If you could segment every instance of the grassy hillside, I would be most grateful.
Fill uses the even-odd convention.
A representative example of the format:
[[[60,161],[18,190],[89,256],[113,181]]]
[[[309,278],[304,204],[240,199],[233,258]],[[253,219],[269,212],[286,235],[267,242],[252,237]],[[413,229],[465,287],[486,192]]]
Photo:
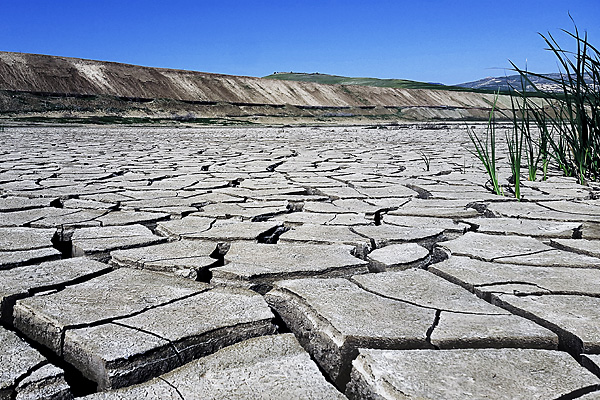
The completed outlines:
[[[311,82],[323,84],[355,85],[381,87],[394,88],[424,89],[463,91],[489,93],[492,91],[460,87],[429,83],[400,79],[359,78],[349,77],[316,73],[297,73],[292,72],[288,73],[277,73],[263,77],[269,79],[273,79],[293,81]]]

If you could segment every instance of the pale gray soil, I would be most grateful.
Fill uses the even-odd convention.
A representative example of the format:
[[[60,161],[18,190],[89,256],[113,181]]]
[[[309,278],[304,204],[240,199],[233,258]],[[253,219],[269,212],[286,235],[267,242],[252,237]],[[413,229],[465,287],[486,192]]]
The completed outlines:
[[[85,396],[90,399],[223,399],[343,399],[554,399],[597,398],[600,394],[600,203],[598,186],[585,186],[555,174],[546,181],[523,182],[523,202],[491,193],[486,187],[487,174],[472,154],[465,124],[426,124],[375,129],[356,127],[253,128],[9,127],[0,133],[0,398],[62,399]],[[498,149],[501,183],[507,183],[509,170],[501,142]]]

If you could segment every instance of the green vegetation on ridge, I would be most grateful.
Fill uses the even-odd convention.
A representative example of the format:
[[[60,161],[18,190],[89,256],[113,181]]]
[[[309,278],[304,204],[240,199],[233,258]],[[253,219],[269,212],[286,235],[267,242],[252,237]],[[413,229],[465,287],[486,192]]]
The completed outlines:
[[[263,77],[266,79],[274,79],[290,81],[310,82],[323,84],[355,85],[376,87],[395,88],[418,89],[449,90],[454,91],[489,93],[494,93],[491,90],[477,89],[453,86],[448,86],[440,84],[420,82],[416,81],[400,79],[384,79],[374,78],[348,77],[317,73],[298,73],[292,72],[286,73],[280,72]]]

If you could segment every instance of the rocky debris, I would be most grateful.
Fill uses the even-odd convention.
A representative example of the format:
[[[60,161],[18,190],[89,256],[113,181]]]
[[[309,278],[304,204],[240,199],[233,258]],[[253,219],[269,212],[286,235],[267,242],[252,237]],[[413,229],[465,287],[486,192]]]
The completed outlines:
[[[302,348],[292,334],[282,334],[254,338],[223,348],[215,353],[192,362],[146,383],[128,388],[91,395],[84,398],[86,400],[111,400],[140,398],[160,400],[169,399],[179,400],[183,398],[220,399],[306,399],[315,400],[344,399],[346,398],[324,379],[314,362]]]
[[[212,274],[211,283],[247,287],[263,293],[268,292],[274,281],[312,276],[325,278],[338,277],[349,277],[353,275],[368,272],[367,267],[368,263],[355,257],[351,254],[355,248],[348,245],[331,245],[280,243],[272,245],[243,242],[235,242],[225,256],[225,265],[211,270]]]
[[[59,290],[65,287],[94,277],[110,271],[111,269],[108,265],[82,257],[70,259],[46,262],[36,265],[18,267],[8,270],[0,271],[0,306],[2,321],[7,324],[12,324],[13,307],[16,300],[41,293]]]
[[[220,243],[191,240],[178,241],[145,247],[112,251],[110,264],[116,267],[125,267],[167,272],[180,276],[196,280],[204,276],[209,268],[220,266],[223,262],[223,256],[227,249],[224,245]]]
[[[67,400],[72,398],[70,390],[64,378],[64,371],[49,363],[45,357],[12,332],[0,327],[0,399],[34,399]]]
[[[61,253],[53,247],[53,240],[56,233],[56,229],[39,229],[29,228],[11,227],[9,228],[0,228],[0,270],[12,268],[23,265],[61,258]]]
[[[166,241],[166,238],[155,236],[147,227],[137,224],[132,225],[118,226],[113,226],[93,228],[83,228],[75,230],[71,237],[72,248],[71,253],[73,257],[86,256],[106,262],[109,258],[109,252],[113,250],[152,245]]]
[[[405,351],[361,349],[357,359],[353,362],[352,379],[346,392],[350,399],[376,398],[381,399],[463,399],[467,397],[475,399],[491,398],[496,399],[527,399],[574,398],[581,394],[594,391],[600,383],[600,379],[582,367],[566,353],[557,351],[528,349],[474,349],[438,351],[426,350]]]
[[[268,301],[332,380],[342,389],[348,381],[351,361],[356,357],[359,348],[417,349],[441,347],[447,348],[462,347],[516,347],[557,348],[556,335],[526,320],[514,316],[477,298],[465,290],[423,270],[408,271],[361,275],[351,278],[355,283],[342,279],[301,279],[275,282],[274,289],[265,295]],[[439,335],[434,337],[441,316],[445,316]]]
[[[380,248],[374,250],[367,255],[367,259],[370,264],[369,268],[370,272],[378,272],[408,269],[409,268],[419,268],[428,264],[431,258],[429,250],[415,243],[405,243],[403,244],[395,244]]]
[[[533,220],[506,218],[478,218],[476,219],[466,219],[460,221],[471,226],[471,230],[481,233],[488,234],[529,236],[543,238],[571,238],[581,233],[582,224],[577,222],[548,221],[540,220]]]
[[[260,295],[242,289],[224,288],[212,288],[205,284],[154,272],[124,268],[65,289],[60,292],[18,300],[14,308],[14,325],[33,340],[47,347],[78,369],[88,378],[96,382],[101,390],[126,386],[145,381],[199,357],[212,353],[220,348],[251,337],[273,333],[275,328],[271,321],[273,315]]]
[[[465,256],[485,261],[492,261],[500,263],[546,266],[562,266],[586,268],[600,268],[600,258],[577,254],[559,250],[544,244],[540,241],[530,237],[488,235],[470,232],[456,239],[439,244],[454,256]]]

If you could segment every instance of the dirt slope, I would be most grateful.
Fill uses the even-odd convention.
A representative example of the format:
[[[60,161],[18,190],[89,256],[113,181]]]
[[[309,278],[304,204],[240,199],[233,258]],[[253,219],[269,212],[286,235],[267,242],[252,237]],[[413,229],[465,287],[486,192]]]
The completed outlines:
[[[66,97],[103,96],[123,101],[149,102],[156,99],[165,99],[186,104],[204,105],[218,103],[224,103],[238,107],[249,106],[293,106],[303,108],[346,108],[367,110],[377,108],[377,112],[362,112],[362,114],[386,114],[381,108],[391,108],[413,110],[407,117],[417,119],[444,118],[464,119],[471,117],[481,118],[482,110],[489,109],[493,95],[436,90],[385,88],[358,86],[330,85],[215,74],[190,71],[154,68],[108,62],[32,54],[0,52],[0,89],[4,94],[11,93]],[[41,112],[40,106],[27,109],[16,109],[15,102],[6,100],[0,102],[0,111],[6,113]],[[135,109],[157,114],[149,105],[141,107]],[[426,108],[428,112],[420,118],[415,109]],[[397,116],[398,112],[388,110],[387,114]],[[294,116],[294,110],[288,110],[286,115]],[[78,104],[71,112],[83,107]],[[505,99],[501,99],[501,103],[508,105]]]

